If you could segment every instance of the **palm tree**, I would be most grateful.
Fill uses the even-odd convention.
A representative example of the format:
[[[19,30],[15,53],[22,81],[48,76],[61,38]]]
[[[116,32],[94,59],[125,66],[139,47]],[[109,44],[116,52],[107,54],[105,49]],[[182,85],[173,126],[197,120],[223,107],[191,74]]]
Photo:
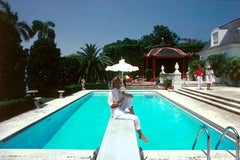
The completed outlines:
[[[16,30],[17,30],[21,38],[23,38],[23,40],[28,41],[33,35],[33,31],[32,33],[31,27],[29,27],[24,21],[18,22],[18,17],[17,13],[13,13],[11,10],[10,5],[6,2],[2,2],[4,1],[0,0],[0,16],[1,20],[5,20],[4,21],[9,23],[9,25],[14,26]]]
[[[30,27],[24,22],[19,22],[17,13],[11,11],[11,9],[8,3],[1,0],[0,1],[0,57],[0,99],[4,99],[19,98],[25,96],[25,78],[24,80],[27,51],[23,49],[20,43],[24,40],[30,40],[32,33]]]
[[[94,44],[85,44],[85,48],[81,47],[81,51],[77,51],[77,55],[78,53],[80,56],[80,62],[81,66],[80,71],[80,76],[79,80],[82,78],[86,80],[88,82],[104,82],[108,81],[110,77],[109,76],[107,72],[105,70],[106,66],[110,65],[114,64],[113,63],[109,57],[102,53],[100,53],[101,49],[100,49]]]
[[[53,40],[54,40],[55,36],[55,34],[54,29],[51,29],[55,27],[55,24],[51,21],[44,22],[37,20],[35,20],[34,19],[32,28],[35,36],[36,33],[38,33],[38,39],[43,38],[49,38]]]

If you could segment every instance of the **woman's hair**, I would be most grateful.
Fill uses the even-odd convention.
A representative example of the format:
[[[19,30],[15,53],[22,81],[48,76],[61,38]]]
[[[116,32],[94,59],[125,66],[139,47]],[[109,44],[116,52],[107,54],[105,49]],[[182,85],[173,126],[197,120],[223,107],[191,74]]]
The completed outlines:
[[[121,83],[121,81],[120,77],[114,77],[111,82],[111,87],[109,88],[113,89],[115,87],[115,83],[114,85],[115,81],[120,81]]]
[[[213,69],[212,68],[210,65],[206,68],[209,70]]]

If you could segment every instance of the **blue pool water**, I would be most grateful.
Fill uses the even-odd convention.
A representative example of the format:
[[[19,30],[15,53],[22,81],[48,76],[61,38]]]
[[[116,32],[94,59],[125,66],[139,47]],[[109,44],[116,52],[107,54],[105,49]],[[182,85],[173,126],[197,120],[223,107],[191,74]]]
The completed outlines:
[[[47,117],[17,134],[0,143],[0,148],[29,148],[52,149],[95,149],[100,146],[110,115],[110,110],[107,103],[107,92],[93,92],[70,104],[59,111]],[[217,142],[221,135],[215,130],[196,118],[185,112],[174,104],[163,98],[155,92],[144,92],[138,91],[132,92],[128,91],[134,95],[133,101],[135,114],[137,114],[141,121],[142,130],[145,135],[151,142],[145,143],[140,140],[138,142],[141,147],[146,150],[191,150],[195,138],[200,126],[205,125],[209,130],[211,137],[211,149],[214,149]],[[235,149],[235,143],[229,139],[225,138],[219,147],[219,149]],[[206,135],[203,131],[195,148],[198,149],[206,149]]]

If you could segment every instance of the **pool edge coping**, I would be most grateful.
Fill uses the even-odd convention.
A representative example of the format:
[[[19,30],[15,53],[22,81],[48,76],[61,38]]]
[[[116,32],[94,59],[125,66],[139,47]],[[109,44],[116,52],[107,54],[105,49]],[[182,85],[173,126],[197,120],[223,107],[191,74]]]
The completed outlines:
[[[0,127],[2,130],[2,132],[0,134],[0,142],[5,141],[5,140],[19,132],[25,128],[26,128],[36,123],[47,116],[63,108],[67,105],[95,90],[83,90],[85,91],[80,91],[73,94],[69,96],[67,96],[63,98],[57,98],[53,100],[48,102],[40,107],[21,114],[17,116],[2,122],[0,122]],[[17,124],[14,122],[18,121],[19,123]],[[30,117],[29,115],[30,113]]]
[[[50,160],[54,159],[55,160],[63,160],[61,159],[74,160],[78,159],[81,160],[90,160],[92,159],[94,150],[49,150],[43,149],[45,150],[33,149],[1,149],[0,152],[0,159],[3,160],[12,160],[14,157],[14,160],[39,159]],[[143,150],[144,158],[155,160],[163,159],[170,160],[196,159],[199,160],[206,160],[206,155],[204,152],[206,150]],[[235,160],[235,151],[231,150],[227,151],[223,150],[214,150],[210,152],[211,158],[211,160],[217,159],[218,160],[222,159]]]

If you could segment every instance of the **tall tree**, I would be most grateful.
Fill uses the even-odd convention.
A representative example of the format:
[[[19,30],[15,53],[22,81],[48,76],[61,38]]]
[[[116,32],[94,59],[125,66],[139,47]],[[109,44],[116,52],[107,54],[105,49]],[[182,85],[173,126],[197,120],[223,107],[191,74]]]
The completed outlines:
[[[23,22],[18,22],[18,18],[17,13],[12,12],[10,7],[8,3],[0,0],[0,87],[0,99],[6,99],[19,98],[25,96],[25,84],[24,80],[27,51],[23,50],[22,46],[19,44],[22,42],[21,37],[22,36],[24,40],[28,40],[31,36],[30,37],[31,31],[29,26]]]
[[[49,96],[52,90],[57,88],[59,84],[60,79],[59,81],[60,76],[59,73],[60,69],[59,64],[60,66],[60,49],[56,47],[56,45],[54,41],[55,36],[55,32],[53,28],[55,27],[55,24],[51,21],[43,22],[38,20],[34,20],[36,21],[33,21],[32,29],[35,36],[37,34],[38,38],[34,43],[30,50],[30,54],[28,64],[28,79],[29,87],[33,89],[37,89],[41,91],[44,96]]]
[[[181,39],[181,42],[176,45],[176,47],[184,51],[185,52],[197,53],[198,52],[205,46],[207,42],[204,42],[200,40],[187,38]]]
[[[104,46],[103,50],[111,59],[114,63],[118,63],[121,58],[125,59],[126,61],[127,62],[132,64],[133,65],[139,65],[139,60],[142,56],[144,52],[144,47],[140,45],[138,40],[133,40],[128,38],[124,38],[124,40],[118,40],[117,42],[109,44]]]
[[[106,66],[111,65],[113,64],[110,58],[104,54],[99,52],[101,52],[101,50],[94,44],[85,44],[85,47],[80,47],[81,51],[77,51],[77,55],[78,53],[80,56],[81,67],[80,70],[80,76],[79,81],[82,77],[83,78],[88,82],[101,82],[108,81],[110,78],[108,74],[105,70]]]
[[[59,76],[60,53],[60,49],[56,48],[56,44],[54,43],[52,39],[46,38],[42,38],[34,42],[33,46],[31,46],[29,59],[28,60],[28,69],[27,67],[28,75],[28,84],[30,89],[38,89],[41,93],[41,94],[45,96],[49,96],[49,92],[58,87],[59,83],[59,79],[60,75]]]
[[[165,43],[168,45],[175,46],[178,42],[180,39],[178,35],[174,32],[170,31],[168,27],[163,25],[155,25],[152,33],[148,35],[144,35],[141,39],[140,41],[144,47],[145,46],[148,49],[152,48],[153,46],[158,45],[164,40],[164,44]]]
[[[77,84],[78,83],[79,75],[79,68],[81,68],[80,65],[80,56],[76,54],[72,54],[74,55],[64,56],[66,57],[61,57],[60,73],[60,83],[61,87],[73,84]]]
[[[55,24],[51,21],[44,22],[37,20],[33,21],[32,31],[33,29],[35,35],[36,34],[37,34],[39,39],[42,38],[49,38],[54,40],[55,36],[55,32],[53,28],[55,27]]]

